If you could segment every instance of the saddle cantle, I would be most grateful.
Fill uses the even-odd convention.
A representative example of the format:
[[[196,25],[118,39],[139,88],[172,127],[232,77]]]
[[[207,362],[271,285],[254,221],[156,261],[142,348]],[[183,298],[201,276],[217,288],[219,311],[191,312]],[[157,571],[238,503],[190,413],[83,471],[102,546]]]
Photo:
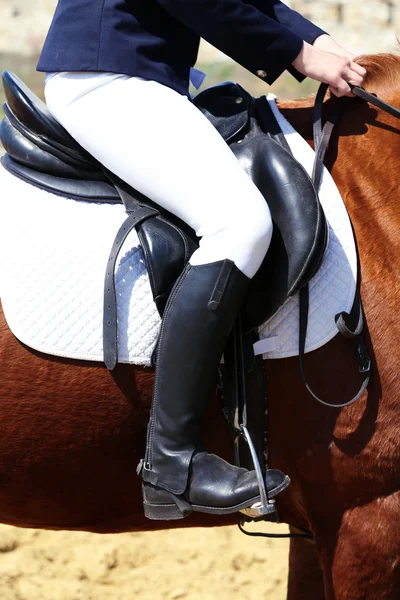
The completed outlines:
[[[268,104],[261,105],[263,98],[255,100],[239,85],[227,83],[203,91],[194,99],[194,103],[210,120],[227,142],[243,167],[264,195],[270,207],[274,224],[274,231],[270,249],[258,273],[252,281],[243,311],[243,326],[246,331],[254,329],[269,318],[312,277],[321,263],[327,242],[327,226],[314,186],[304,169],[291,155],[281,136],[273,116],[268,115]],[[94,202],[121,202],[121,189],[139,204],[157,209],[157,213],[138,225],[137,231],[145,256],[153,295],[161,316],[172,285],[199,244],[195,234],[188,226],[129,186],[112,176],[66,132],[52,116],[44,103],[31,92],[18,77],[9,72],[3,72],[3,80],[7,101],[4,106],[5,116],[0,125],[0,138],[6,151],[1,163],[10,173],[29,183],[52,193],[70,198]]]

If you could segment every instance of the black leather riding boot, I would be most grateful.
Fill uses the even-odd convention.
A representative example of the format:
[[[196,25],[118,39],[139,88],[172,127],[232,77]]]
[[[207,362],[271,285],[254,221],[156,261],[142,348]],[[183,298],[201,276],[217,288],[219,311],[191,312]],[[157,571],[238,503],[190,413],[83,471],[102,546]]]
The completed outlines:
[[[197,266],[188,264],[172,290],[164,312],[157,352],[155,380],[151,413],[148,429],[146,455],[140,466],[142,471],[144,508],[146,516],[153,519],[181,519],[192,511],[222,513],[234,512],[251,505],[259,500],[259,490],[255,472],[233,466],[217,456],[207,453],[202,442],[201,433],[204,410],[216,380],[217,369],[228,337],[250,280],[229,260]],[[288,486],[289,478],[279,471],[268,471],[266,484],[271,498]]]

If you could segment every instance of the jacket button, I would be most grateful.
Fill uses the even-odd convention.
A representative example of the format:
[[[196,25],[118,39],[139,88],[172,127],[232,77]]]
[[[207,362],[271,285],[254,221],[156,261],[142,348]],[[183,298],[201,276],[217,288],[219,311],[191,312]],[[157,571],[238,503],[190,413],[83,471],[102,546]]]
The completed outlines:
[[[263,78],[264,78],[268,75],[267,74],[264,70],[258,70],[256,73],[258,77]]]

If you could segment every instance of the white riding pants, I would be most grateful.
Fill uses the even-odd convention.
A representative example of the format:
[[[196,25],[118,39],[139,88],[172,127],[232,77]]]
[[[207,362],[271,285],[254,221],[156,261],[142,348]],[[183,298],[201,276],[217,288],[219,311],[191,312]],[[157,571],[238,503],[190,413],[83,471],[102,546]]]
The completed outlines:
[[[251,279],[259,268],[268,249],[272,233],[272,223],[269,209],[264,198],[240,165],[232,152],[209,121],[186,97],[155,81],[109,73],[58,73],[48,78],[45,87],[45,97],[50,111],[79,144],[112,172],[165,209],[176,215],[193,228],[200,240],[200,245],[190,259],[191,264],[200,265],[229,258]]]

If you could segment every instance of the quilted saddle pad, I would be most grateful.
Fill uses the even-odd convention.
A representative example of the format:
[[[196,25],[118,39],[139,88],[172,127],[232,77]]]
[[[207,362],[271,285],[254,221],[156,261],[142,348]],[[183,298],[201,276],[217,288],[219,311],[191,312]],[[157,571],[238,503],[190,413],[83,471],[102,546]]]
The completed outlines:
[[[123,205],[101,204],[71,200],[48,193],[19,180],[0,167],[0,247],[1,251],[0,274],[0,295],[5,318],[14,335],[27,346],[46,354],[91,361],[103,361],[102,330],[104,276],[110,249],[117,231],[125,217]],[[320,198],[329,223],[329,244],[321,268],[310,284],[310,309],[306,351],[312,351],[332,339],[337,333],[334,318],[337,313],[350,310],[354,299],[357,275],[357,260],[351,224],[339,193],[329,173],[325,169],[320,194]],[[119,350],[119,362],[149,366],[160,328],[160,319],[153,300],[143,254],[135,230],[124,243],[116,268]],[[260,328],[261,340],[255,350],[271,359],[298,354],[298,296],[289,299],[277,314]],[[268,99],[295,156],[311,174],[314,152],[278,111],[274,98],[271,94]]]

